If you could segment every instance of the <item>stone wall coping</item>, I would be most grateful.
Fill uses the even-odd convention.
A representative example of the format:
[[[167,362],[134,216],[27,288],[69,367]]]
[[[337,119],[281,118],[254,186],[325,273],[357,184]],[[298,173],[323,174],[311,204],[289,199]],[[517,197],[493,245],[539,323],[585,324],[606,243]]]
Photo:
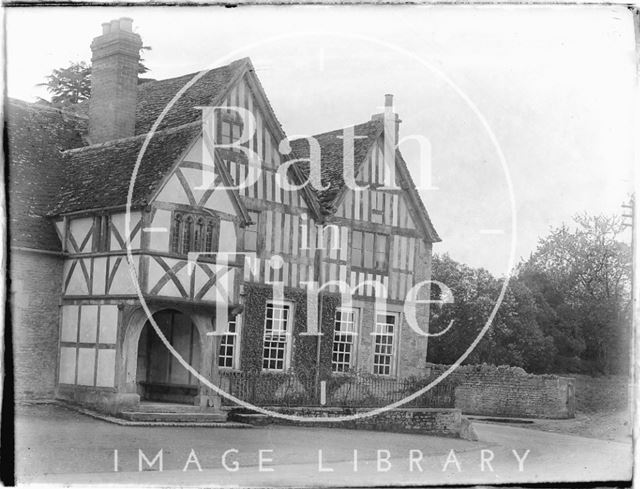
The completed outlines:
[[[283,410],[296,411],[308,411],[308,410],[329,412],[344,413],[345,411],[360,412],[365,412],[372,411],[380,408],[370,408],[364,407],[352,408],[313,406],[298,406],[292,407],[272,406],[264,408],[278,412]],[[413,412],[442,413],[456,413],[461,411],[457,408],[425,408],[415,407],[413,408],[395,408],[385,411],[379,414],[384,414],[388,412]]]

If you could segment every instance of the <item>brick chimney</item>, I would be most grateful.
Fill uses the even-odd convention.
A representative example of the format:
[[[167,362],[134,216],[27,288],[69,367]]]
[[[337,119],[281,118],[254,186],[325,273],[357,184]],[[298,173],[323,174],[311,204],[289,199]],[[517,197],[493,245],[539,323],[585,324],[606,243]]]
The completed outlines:
[[[135,135],[135,114],[137,98],[138,68],[142,43],[140,36],[132,32],[132,19],[123,17],[102,25],[102,35],[94,39],[91,45],[92,53],[91,95],[89,106],[89,141],[94,144]]]
[[[395,131],[395,144],[397,144],[399,137],[399,126],[402,121],[400,119],[398,114],[393,111],[393,94],[385,94],[385,101],[384,112],[375,114],[372,115],[371,120],[381,120],[385,122],[385,131],[386,133],[389,127],[394,127]]]

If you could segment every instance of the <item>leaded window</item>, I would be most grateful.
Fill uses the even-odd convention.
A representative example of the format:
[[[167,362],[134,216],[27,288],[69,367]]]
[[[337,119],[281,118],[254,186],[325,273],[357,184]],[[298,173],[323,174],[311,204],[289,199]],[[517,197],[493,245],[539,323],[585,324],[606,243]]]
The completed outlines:
[[[263,339],[263,360],[262,364],[263,370],[269,370],[282,371],[288,369],[291,343],[292,308],[290,304],[286,303],[281,303],[270,302],[266,303],[264,334]]]
[[[338,308],[335,314],[332,359],[332,368],[333,372],[346,372],[355,364],[355,350],[357,330],[357,310],[349,308]]]
[[[376,313],[376,320],[374,332],[374,346],[373,369],[374,374],[390,376],[394,374],[395,354],[395,337],[397,322],[397,315],[392,313]]]
[[[218,231],[218,218],[214,216],[205,216],[197,214],[192,214],[180,212],[174,212],[173,219],[170,244],[172,253],[186,255],[190,252],[204,252],[208,253],[216,251]]]
[[[221,337],[219,349],[218,364],[220,368],[235,368],[237,367],[236,363],[237,351],[239,340],[239,332],[237,326],[237,319],[235,318],[229,320],[227,334]]]

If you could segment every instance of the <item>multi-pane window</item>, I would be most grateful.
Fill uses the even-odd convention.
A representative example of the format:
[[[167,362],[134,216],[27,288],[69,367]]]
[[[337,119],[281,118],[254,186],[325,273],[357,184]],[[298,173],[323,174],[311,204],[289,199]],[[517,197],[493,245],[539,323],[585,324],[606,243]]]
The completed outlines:
[[[103,215],[94,217],[94,228],[93,251],[101,252],[110,250],[110,215]]]
[[[191,252],[211,252],[216,251],[218,224],[216,218],[179,212],[175,212],[173,216],[173,221],[171,233],[171,252],[185,255]]]
[[[263,370],[286,370],[288,367],[291,342],[292,312],[290,304],[284,303],[267,302],[265,316],[265,322],[263,342],[263,359],[262,366]]]
[[[390,313],[381,314],[376,312],[376,321],[374,333],[374,346],[373,373],[380,375],[392,375],[394,372],[394,342],[397,323],[397,315]]]
[[[369,270],[375,270],[379,272],[386,272],[388,267],[387,236],[383,234],[373,233],[354,230],[352,235],[351,258],[351,263],[352,267],[368,269]]]
[[[219,349],[218,365],[222,368],[236,368],[235,361],[238,345],[238,331],[236,318],[234,318],[229,320],[227,334],[221,337]]]
[[[242,133],[242,121],[234,112],[230,112],[228,116],[223,118],[221,130],[221,144],[230,144],[234,143],[239,140]],[[235,148],[229,148],[235,150]]]
[[[355,341],[357,333],[357,309],[340,308],[336,310],[334,325],[334,332],[332,358],[332,368],[333,372],[346,372],[353,366],[355,359]]]
[[[387,235],[375,234],[375,248],[374,261],[375,269],[379,271],[387,271]]]
[[[244,251],[250,251],[257,252],[258,221],[259,217],[259,213],[255,212],[249,212],[250,218],[253,224],[249,225],[244,228]]]

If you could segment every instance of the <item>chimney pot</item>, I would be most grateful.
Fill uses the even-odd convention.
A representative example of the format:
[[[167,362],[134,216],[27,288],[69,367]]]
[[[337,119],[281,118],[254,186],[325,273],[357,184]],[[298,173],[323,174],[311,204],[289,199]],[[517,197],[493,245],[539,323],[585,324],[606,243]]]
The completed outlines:
[[[121,30],[124,31],[128,32],[132,32],[132,27],[133,19],[127,17],[123,17],[119,19],[119,25]]]
[[[91,94],[89,104],[89,140],[94,144],[116,139],[133,136],[135,132],[135,117],[138,83],[138,71],[142,41],[139,35],[131,32],[132,19],[122,18],[102,24],[102,35],[94,39],[91,45],[92,59]]]
[[[392,108],[393,106],[393,94],[385,94],[385,107]]]

